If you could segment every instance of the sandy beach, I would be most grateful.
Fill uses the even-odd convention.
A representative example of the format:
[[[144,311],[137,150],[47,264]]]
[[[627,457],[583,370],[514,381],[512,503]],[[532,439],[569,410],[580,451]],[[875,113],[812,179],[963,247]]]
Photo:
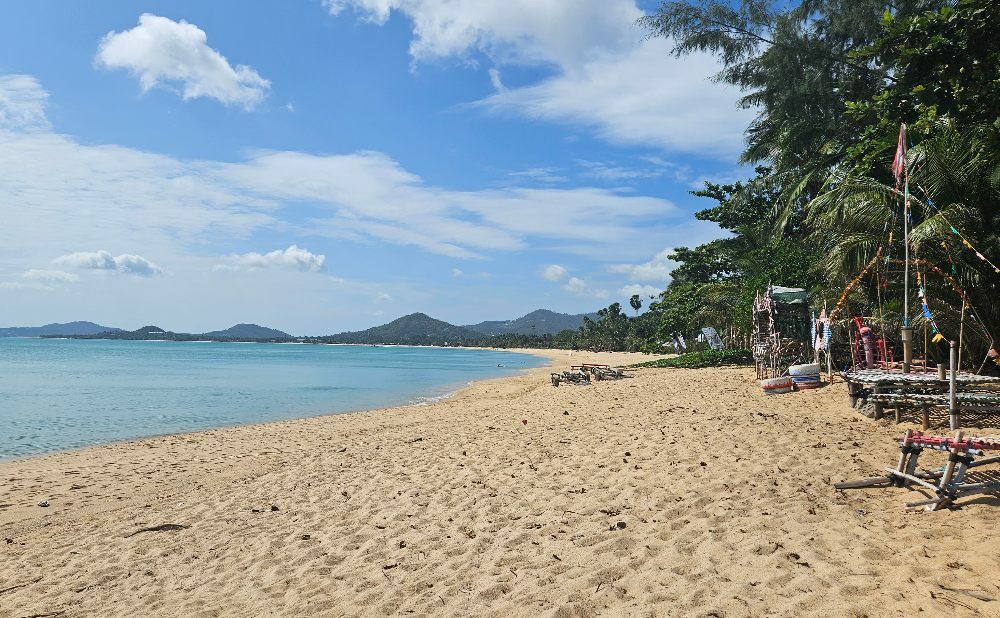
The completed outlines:
[[[992,496],[964,500],[957,511],[907,512],[902,504],[920,495],[904,489],[834,490],[832,482],[876,475],[899,455],[893,439],[907,426],[863,418],[847,406],[845,386],[765,398],[747,369],[637,370],[633,379],[553,388],[544,367],[515,377],[479,382],[444,401],[423,405],[161,437],[0,463],[0,616],[338,616],[342,615],[581,616],[1000,616],[1000,500]],[[625,364],[639,355],[573,353],[549,352],[556,368],[584,361]]]

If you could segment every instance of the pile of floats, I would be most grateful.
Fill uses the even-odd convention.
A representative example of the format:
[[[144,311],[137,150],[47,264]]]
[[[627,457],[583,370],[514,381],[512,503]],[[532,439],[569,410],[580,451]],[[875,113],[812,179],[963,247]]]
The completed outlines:
[[[586,363],[581,365],[573,365],[569,370],[559,373],[553,371],[550,375],[552,385],[557,387],[562,383],[589,385],[591,381],[616,380],[633,376],[626,374],[622,368],[615,368],[605,364]]]
[[[761,386],[765,395],[773,395],[789,393],[795,391],[809,390],[819,388],[823,383],[820,376],[821,371],[818,363],[791,365],[786,376],[765,379],[761,380]]]

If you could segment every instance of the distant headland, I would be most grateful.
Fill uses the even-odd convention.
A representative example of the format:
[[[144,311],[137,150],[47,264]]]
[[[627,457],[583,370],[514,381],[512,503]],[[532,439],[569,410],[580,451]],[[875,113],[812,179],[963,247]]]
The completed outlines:
[[[419,312],[404,316],[385,324],[364,330],[321,336],[295,336],[283,331],[254,324],[241,323],[226,329],[200,333],[182,333],[151,325],[131,331],[84,321],[49,324],[37,327],[16,327],[0,328],[0,337],[30,337],[88,339],[242,342],[386,345],[426,345],[508,347],[545,345],[556,347],[559,339],[570,341],[584,323],[585,318],[595,319],[598,314],[566,314],[540,309],[511,320],[486,321],[469,325],[454,325]]]

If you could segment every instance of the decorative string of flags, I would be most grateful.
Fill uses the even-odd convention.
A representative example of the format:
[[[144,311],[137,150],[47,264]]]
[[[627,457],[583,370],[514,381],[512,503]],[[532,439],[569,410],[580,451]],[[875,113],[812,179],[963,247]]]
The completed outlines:
[[[875,256],[849,284],[844,290],[834,308],[829,315],[830,322],[833,322],[838,314],[848,295],[853,288],[865,275],[881,256],[882,251],[882,247],[879,247]]]
[[[932,201],[924,188],[918,184],[917,186],[926,198],[926,202],[942,219],[948,226],[950,231],[961,243],[964,247],[976,255],[977,258],[992,268],[995,273],[1000,274],[1000,268],[993,263],[983,254],[975,248],[947,218],[941,210]]]
[[[917,270],[918,295],[921,301],[922,310],[923,316],[931,326],[931,330],[933,335],[932,340],[935,343],[945,341],[945,337],[941,334],[930,309],[927,302],[927,296],[923,278],[920,269]]]

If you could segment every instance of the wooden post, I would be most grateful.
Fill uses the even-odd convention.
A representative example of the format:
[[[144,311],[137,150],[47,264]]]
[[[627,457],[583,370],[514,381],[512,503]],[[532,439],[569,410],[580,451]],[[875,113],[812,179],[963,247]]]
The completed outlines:
[[[874,419],[878,420],[884,417],[884,407],[882,403],[877,398],[874,402]],[[872,392],[876,395],[881,394],[881,386],[876,383],[873,387]]]
[[[857,407],[859,385],[855,382],[851,380],[848,380],[848,386],[849,402],[852,409]]]
[[[950,373],[949,396],[949,406],[950,428],[955,431],[959,425],[959,412],[957,404],[957,374],[958,370],[957,363],[958,355],[957,342],[952,341],[950,345]]]
[[[921,407],[922,411],[922,420],[921,424],[922,430],[927,430],[929,427],[929,419],[930,413],[929,411],[930,407],[928,403],[923,403]]]
[[[906,472],[908,456],[910,452],[910,443],[913,432],[909,429],[906,429],[900,449],[900,454],[897,466],[897,473],[902,474]],[[897,476],[893,480],[893,484],[899,487],[903,485],[903,479]]]
[[[956,446],[949,450],[949,460],[946,466],[938,487],[938,493],[941,501],[932,504],[927,507],[928,510],[936,510],[944,506],[950,502],[948,489],[952,481],[959,452],[959,450]],[[963,431],[957,431],[954,438],[956,442],[961,442],[963,435]],[[954,356],[954,346],[953,349],[953,358]]]

